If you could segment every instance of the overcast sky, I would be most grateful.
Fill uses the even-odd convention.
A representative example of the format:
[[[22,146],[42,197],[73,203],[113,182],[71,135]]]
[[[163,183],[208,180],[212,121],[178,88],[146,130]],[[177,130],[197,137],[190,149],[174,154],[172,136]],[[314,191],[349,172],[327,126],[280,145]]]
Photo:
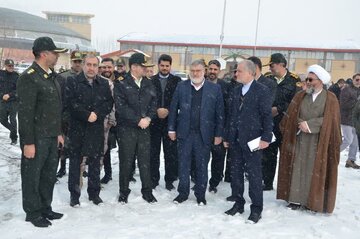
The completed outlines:
[[[224,0],[106,0],[102,1],[94,0],[63,0],[59,1],[49,0],[0,0],[0,6],[28,12],[32,14],[44,17],[43,11],[58,11],[96,14],[92,20],[93,32],[93,43],[104,48],[114,48],[116,40],[132,32],[154,35],[158,34],[165,35],[177,34],[196,35],[220,35]],[[359,16],[360,0],[261,0],[258,37],[259,41],[269,38],[279,38],[283,41],[309,41],[313,39],[320,41],[342,42],[352,40],[360,47],[360,21]],[[258,0],[227,0],[227,8],[225,26],[225,36],[236,36],[255,37],[256,21]]]

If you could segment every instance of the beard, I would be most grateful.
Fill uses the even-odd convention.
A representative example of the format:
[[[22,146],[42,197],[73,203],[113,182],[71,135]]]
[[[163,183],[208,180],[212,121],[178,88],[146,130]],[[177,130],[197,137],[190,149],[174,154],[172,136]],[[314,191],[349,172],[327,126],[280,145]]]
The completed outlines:
[[[208,75],[208,79],[209,79],[213,81],[217,79],[217,75],[213,73],[209,73]]]
[[[307,94],[311,95],[315,92],[315,88],[311,86],[309,87],[307,87],[306,92]]]
[[[199,84],[205,79],[202,77],[194,77],[190,76],[190,80],[195,84]]]
[[[107,78],[110,78],[112,74],[113,73],[108,71],[104,71],[100,74],[103,76]]]

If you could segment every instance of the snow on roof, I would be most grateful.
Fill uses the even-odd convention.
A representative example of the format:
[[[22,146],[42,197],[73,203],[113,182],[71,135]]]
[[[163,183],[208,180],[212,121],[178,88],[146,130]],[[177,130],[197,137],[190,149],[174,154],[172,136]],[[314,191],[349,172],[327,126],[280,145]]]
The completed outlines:
[[[342,41],[335,41],[329,40],[325,42],[320,40],[309,39],[309,41],[291,40],[286,39],[278,37],[270,37],[272,38],[259,39],[256,46],[267,47],[307,48],[316,49],[359,50],[360,50],[360,44],[354,40],[350,39]],[[211,45],[220,45],[220,36],[180,35],[152,35],[141,33],[132,33],[118,39],[118,41],[133,41],[172,44],[170,43],[178,44],[182,44],[186,45],[188,44]],[[223,43],[224,47],[229,46],[254,46],[255,42],[253,38],[242,36],[225,36]]]

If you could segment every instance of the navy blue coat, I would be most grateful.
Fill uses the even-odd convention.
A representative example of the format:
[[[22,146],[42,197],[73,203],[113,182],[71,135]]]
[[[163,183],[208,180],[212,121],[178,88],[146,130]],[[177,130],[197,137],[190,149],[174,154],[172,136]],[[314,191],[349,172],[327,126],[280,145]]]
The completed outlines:
[[[83,156],[100,156],[103,154],[104,144],[104,118],[110,113],[113,106],[113,100],[108,80],[97,76],[93,81],[92,87],[82,71],[75,79],[67,80],[66,85],[66,90],[65,95],[69,104],[70,120],[69,136],[70,140],[69,147],[70,145],[70,150],[80,150]],[[91,112],[95,112],[97,116],[97,120],[91,123],[87,121]]]
[[[204,144],[212,144],[214,137],[223,137],[224,119],[224,103],[221,88],[218,84],[214,84],[205,80],[202,91],[202,97],[200,113],[200,131]],[[192,86],[190,80],[179,82],[176,89],[171,103],[168,122],[168,131],[175,131],[178,139],[186,139],[189,135],[190,131],[191,117]]]
[[[230,98],[230,107],[227,118],[226,132],[225,141],[230,143],[230,146],[234,144],[237,140],[240,145],[245,145],[250,141],[261,136],[261,140],[268,142],[271,141],[273,126],[273,121],[271,111],[272,102],[271,100],[271,94],[269,88],[260,83],[259,83],[254,80],[251,85],[248,91],[241,101],[242,85],[233,89]]]

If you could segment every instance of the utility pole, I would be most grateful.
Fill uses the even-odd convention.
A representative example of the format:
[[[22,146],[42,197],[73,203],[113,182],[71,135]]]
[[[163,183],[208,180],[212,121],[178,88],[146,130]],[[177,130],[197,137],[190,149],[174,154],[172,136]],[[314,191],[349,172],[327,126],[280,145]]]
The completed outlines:
[[[220,39],[219,55],[219,58],[221,58],[222,54],[222,48],[224,36],[224,29],[225,23],[226,7],[226,0],[224,0],[224,4],[223,13],[222,25]]]
[[[261,0],[258,0],[258,5],[257,18],[256,29],[255,36],[255,40],[253,54],[255,57],[256,55],[257,42],[258,32],[259,20],[260,12]]]

